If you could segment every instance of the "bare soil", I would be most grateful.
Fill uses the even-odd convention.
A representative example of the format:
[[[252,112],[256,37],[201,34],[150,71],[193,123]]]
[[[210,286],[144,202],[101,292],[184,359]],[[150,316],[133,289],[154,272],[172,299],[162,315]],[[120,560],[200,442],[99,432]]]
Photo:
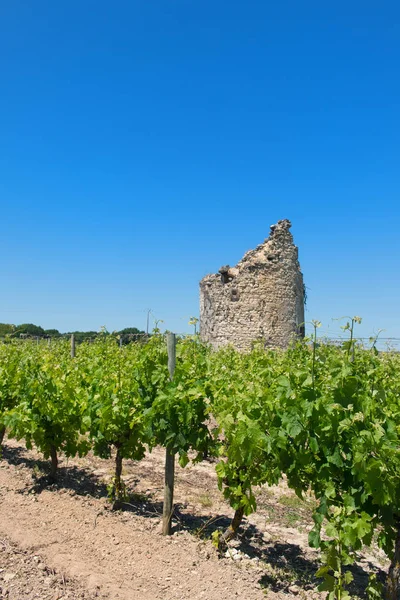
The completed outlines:
[[[107,497],[107,487],[113,475],[114,462],[89,455],[83,459],[60,460],[58,484],[46,485],[49,464],[37,453],[12,440],[5,440],[0,469],[0,598],[16,599],[65,600],[74,598],[109,600],[219,600],[238,597],[248,600],[287,600],[291,598],[319,599],[325,596],[315,590],[318,584],[313,575],[318,567],[318,553],[308,547],[307,536],[312,525],[311,514],[314,500],[310,497],[301,502],[282,482],[278,487],[257,489],[258,511],[245,520],[238,539],[233,541],[224,558],[219,557],[210,539],[212,532],[228,526],[233,513],[218,490],[214,464],[207,462],[176,469],[175,506],[172,537],[161,536],[161,525],[164,471],[164,450],[156,449],[138,464],[124,459],[123,474],[129,497],[122,510],[114,511]],[[354,597],[362,597],[370,569],[383,578],[388,566],[382,551],[376,549],[361,553],[355,569]]]

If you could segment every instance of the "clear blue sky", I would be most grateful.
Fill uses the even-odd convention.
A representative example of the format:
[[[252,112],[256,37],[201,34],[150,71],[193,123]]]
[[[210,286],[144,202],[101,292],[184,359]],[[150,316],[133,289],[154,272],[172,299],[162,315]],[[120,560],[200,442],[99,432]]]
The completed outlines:
[[[302,2],[157,0],[149,1],[11,0],[0,5],[0,199],[1,205],[0,322],[31,322],[59,330],[145,327],[148,307],[171,330],[187,332],[189,316],[198,314],[198,282],[206,273],[217,271],[222,264],[233,264],[268,235],[269,225],[281,218],[290,218],[308,291],[307,319],[319,318],[332,333],[340,328],[331,318],[347,314],[365,318],[357,333],[367,335],[383,327],[387,336],[400,336],[399,298],[400,152],[400,3],[393,1]]]

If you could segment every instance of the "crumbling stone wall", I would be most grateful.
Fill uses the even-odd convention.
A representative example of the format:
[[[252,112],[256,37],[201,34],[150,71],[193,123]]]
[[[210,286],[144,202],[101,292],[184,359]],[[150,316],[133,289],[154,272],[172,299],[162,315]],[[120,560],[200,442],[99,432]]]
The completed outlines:
[[[304,336],[304,286],[298,258],[298,250],[293,241],[293,237],[290,231],[291,224],[290,220],[281,220],[276,225],[272,225],[270,235],[262,244],[247,252],[242,259],[235,267],[222,266],[218,274],[209,274],[200,281],[200,336],[203,341],[211,343],[214,348],[230,344],[241,350],[249,349],[255,340],[262,340],[266,346],[285,348],[295,336]]]

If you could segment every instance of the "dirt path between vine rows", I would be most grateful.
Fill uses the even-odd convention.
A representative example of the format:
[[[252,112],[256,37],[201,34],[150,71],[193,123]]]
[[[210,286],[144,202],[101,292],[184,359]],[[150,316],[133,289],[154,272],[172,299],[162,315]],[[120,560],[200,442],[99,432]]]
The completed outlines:
[[[164,598],[222,599],[228,596],[243,595],[252,600],[263,597],[252,578],[246,577],[239,583],[232,567],[221,566],[187,534],[164,539],[158,532],[157,524],[149,528],[142,523],[143,518],[130,514],[124,515],[103,511],[104,501],[89,499],[75,495],[44,490],[40,495],[26,495],[19,493],[21,481],[14,466],[3,466],[0,473],[1,491],[0,521],[1,532],[24,549],[28,549],[42,556],[45,564],[59,572],[64,572],[80,581],[88,589],[105,591],[112,599],[129,600],[136,597],[145,600]]]
[[[248,600],[302,598],[321,598],[312,575],[316,568],[316,553],[307,548],[307,532],[310,522],[310,513],[302,506],[298,506],[283,487],[259,493],[259,512],[246,522],[239,540],[233,543],[226,557],[219,558],[209,539],[202,539],[203,535],[218,524],[225,526],[232,514],[217,488],[213,464],[204,463],[184,469],[176,468],[176,508],[173,537],[163,537],[160,532],[163,473],[163,451],[155,451],[139,464],[125,460],[124,478],[133,498],[123,511],[112,511],[106,497],[106,486],[112,474],[113,463],[92,456],[61,463],[59,485],[41,488],[36,482],[48,466],[35,451],[28,452],[22,445],[7,439],[0,465],[0,598],[55,600],[73,598],[123,600],[220,600],[238,597]],[[17,565],[10,570],[7,560],[12,560]],[[23,581],[27,582],[27,589],[21,588]],[[2,553],[2,543],[9,553]]]

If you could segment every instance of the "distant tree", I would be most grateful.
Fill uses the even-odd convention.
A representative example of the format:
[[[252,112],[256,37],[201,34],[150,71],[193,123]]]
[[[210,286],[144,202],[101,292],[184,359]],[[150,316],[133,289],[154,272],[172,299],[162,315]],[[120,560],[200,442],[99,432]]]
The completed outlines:
[[[21,324],[17,326],[12,324],[0,323],[0,337],[4,337],[8,335],[12,337],[36,337],[50,337],[54,338],[63,337],[70,337],[73,333],[75,336],[75,340],[78,344],[88,340],[93,340],[100,335],[109,335],[109,333],[104,326],[100,331],[77,331],[62,333],[57,329],[44,329],[40,326],[30,323]],[[145,334],[145,332],[135,327],[128,327],[116,333],[123,336],[123,343],[125,344],[137,340],[140,336]]]
[[[142,330],[137,329],[139,328],[133,327],[127,327],[129,328],[124,328],[124,329],[118,332],[118,334],[123,334],[121,335],[130,334],[142,334],[146,333]]]
[[[45,335],[49,337],[59,337],[61,336],[60,332],[56,329],[48,329],[44,331]]]
[[[14,332],[15,328],[15,325],[12,324],[0,323],[0,337],[3,337]]]
[[[14,336],[18,336],[21,334],[25,334],[31,336],[42,336],[46,333],[42,327],[29,323],[27,324],[22,324],[17,326],[13,333]]]
[[[145,334],[145,332],[135,327],[130,327],[126,328],[116,333],[121,336],[123,345],[126,345],[134,341],[137,341],[142,339]]]

